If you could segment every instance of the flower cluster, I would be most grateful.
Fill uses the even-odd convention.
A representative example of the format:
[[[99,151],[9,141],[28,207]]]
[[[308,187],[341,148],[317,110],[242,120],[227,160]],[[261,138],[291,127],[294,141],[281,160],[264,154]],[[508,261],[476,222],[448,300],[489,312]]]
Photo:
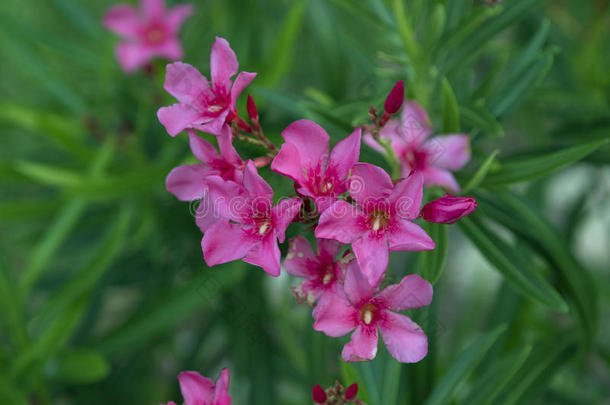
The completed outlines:
[[[219,377],[215,384],[208,378],[204,377],[194,371],[185,371],[180,373],[178,377],[181,391],[185,405],[231,405],[231,398],[228,392],[230,376],[229,370],[225,368],[221,372]],[[165,405],[177,405],[172,400]]]
[[[326,405],[341,405],[348,404],[365,405],[364,402],[359,399],[355,398],[358,392],[358,384],[354,383],[344,389],[344,388],[337,380],[334,385],[325,390],[318,384],[315,385],[312,390],[312,398],[315,404]]]
[[[330,150],[330,137],[323,128],[309,120],[296,121],[282,131],[283,143],[279,148],[264,135],[254,100],[248,96],[247,109],[249,122],[239,116],[236,105],[239,95],[255,77],[257,73],[240,72],[235,54],[225,39],[217,38],[212,48],[210,61],[211,83],[193,66],[180,62],[168,65],[164,87],[179,103],[158,109],[158,118],[172,137],[186,130],[192,153],[201,163],[180,166],[172,170],[167,177],[167,189],[182,201],[198,201],[196,222],[203,233],[201,245],[205,262],[211,266],[240,259],[261,268],[273,277],[281,275],[282,261],[279,244],[284,242],[287,228],[294,222],[309,224],[315,238],[315,250],[303,234],[290,240],[283,266],[289,274],[305,279],[293,291],[298,301],[313,306],[314,329],[337,338],[354,331],[342,354],[345,361],[371,360],[377,353],[378,331],[392,356],[401,362],[417,362],[427,354],[427,337],[418,325],[399,311],[429,306],[433,294],[431,284],[416,274],[406,275],[399,283],[382,287],[389,261],[389,251],[424,251],[434,249],[435,243],[415,221],[419,218],[432,222],[450,223],[471,212],[477,204],[470,198],[446,196],[421,208],[424,185],[440,185],[455,193],[460,189],[450,171],[460,169],[469,159],[468,136],[460,134],[429,138],[432,132],[429,118],[422,107],[411,101],[407,102],[399,119],[392,116],[401,110],[404,99],[404,84],[400,81],[388,96],[381,116],[371,107],[372,124],[357,128]],[[399,178],[393,178],[381,167],[359,161],[363,128],[365,143],[391,156],[402,168]],[[273,188],[258,174],[258,168],[267,165],[276,173],[294,182],[295,195],[274,200]],[[232,145],[234,140],[254,143],[266,149],[266,155],[243,160]],[[215,135],[217,147],[202,138],[199,132]]]

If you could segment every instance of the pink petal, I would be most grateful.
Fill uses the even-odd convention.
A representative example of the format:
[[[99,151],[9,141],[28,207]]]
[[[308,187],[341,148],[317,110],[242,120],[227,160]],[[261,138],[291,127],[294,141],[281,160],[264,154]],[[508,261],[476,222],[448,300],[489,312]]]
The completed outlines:
[[[239,185],[232,181],[228,181],[216,175],[212,175],[207,177],[206,181],[208,186],[209,193],[208,205],[207,209],[217,217],[220,218],[230,219],[236,222],[242,222],[244,214],[249,208],[251,201],[243,194],[242,189]]]
[[[357,317],[359,312],[353,308],[347,300],[334,292],[328,292],[322,296],[315,308],[314,319],[315,317],[314,330],[323,332],[327,335],[333,337],[338,337],[343,336],[358,326]]]
[[[385,311],[385,315],[384,320],[378,324],[383,340],[388,350],[393,357],[400,362],[407,363],[411,363],[418,362],[426,356],[428,347],[427,337],[418,325],[406,316],[389,311]]]
[[[395,284],[389,285],[376,296],[385,302],[389,308],[395,311],[400,311],[427,306],[431,303],[433,295],[433,290],[432,285],[417,274],[411,274],[404,277],[399,284]]]
[[[229,385],[230,381],[230,374],[228,368],[223,368],[219,377],[216,382],[214,397],[214,405],[231,405],[231,398],[228,394]]]
[[[305,183],[300,157],[300,152],[297,146],[287,142],[282,145],[280,150],[271,163],[271,169],[280,174],[288,177],[299,183]]]
[[[202,95],[211,92],[206,78],[194,67],[188,64],[180,62],[175,62],[167,65],[164,89],[179,101],[184,104],[197,106],[201,103],[200,99]]]
[[[187,17],[188,18],[194,11],[192,4],[181,4],[169,10],[166,17],[166,22],[169,28],[173,33],[177,33],[181,25]]]
[[[376,287],[371,285],[363,274],[357,261],[353,259],[348,265],[344,283],[344,291],[347,298],[354,307],[358,308],[371,299],[372,296],[376,289]]]
[[[384,150],[382,146],[375,140],[370,132],[366,132],[363,137],[364,143],[370,147],[378,152],[383,153],[384,153]]]
[[[425,251],[435,249],[435,243],[423,229],[418,225],[408,220],[398,219],[388,231],[390,251]]]
[[[209,117],[203,116],[200,123],[192,125],[193,127],[203,132],[211,134],[217,136],[222,136],[226,131],[226,127],[228,126],[225,122],[230,110],[226,108],[220,112],[218,116],[210,119]]]
[[[358,162],[361,142],[361,129],[357,128],[352,134],[338,143],[333,149],[331,153],[328,165],[329,167],[333,167],[338,178],[343,179],[347,177],[354,164]]]
[[[233,138],[232,136],[231,129],[227,124],[223,128],[223,133],[217,137],[217,140],[221,157],[230,164],[235,166],[239,166],[243,164],[243,162],[240,156],[234,147],[232,142]]]
[[[280,265],[280,252],[276,238],[276,237],[271,234],[264,238],[259,245],[252,248],[243,260],[247,263],[261,267],[266,272],[272,276],[276,277],[280,275],[281,268]]]
[[[372,286],[378,286],[382,279],[388,264],[389,259],[388,240],[386,233],[379,234],[372,232],[367,232],[359,239],[352,243],[352,248],[362,271],[368,282]]]
[[[315,236],[318,238],[333,239],[345,243],[351,243],[363,234],[366,230],[363,225],[364,219],[362,212],[356,207],[342,200],[338,200],[329,208],[322,213],[315,231]]]
[[[210,169],[206,165],[196,164],[191,165],[182,165],[175,168],[169,173],[166,179],[166,187],[168,191],[176,196],[180,201],[194,201],[202,198],[207,187],[206,182],[206,178],[210,173]]]
[[[161,124],[165,126],[166,130],[171,137],[176,136],[186,128],[191,126],[200,116],[200,113],[185,104],[175,104],[168,107],[162,107],[157,111],[157,116]]]
[[[203,405],[207,403],[212,403],[214,392],[214,385],[211,380],[194,371],[186,371],[179,373],[178,378],[183,398],[186,405]]]
[[[144,16],[149,20],[159,20],[163,18],[165,11],[165,4],[163,0],[141,0],[141,6]]]
[[[325,130],[317,124],[309,120],[300,120],[291,124],[282,132],[282,136],[286,142],[295,146],[300,158],[300,169],[301,171],[319,167],[324,167],[328,159],[329,137]]]
[[[432,133],[431,123],[427,113],[417,102],[411,101],[407,101],[403,109],[401,116],[401,125],[400,132],[408,143],[414,147],[421,145]]]
[[[120,35],[133,40],[139,36],[141,24],[137,10],[131,6],[122,4],[118,4],[110,8],[103,18],[103,25],[110,30]]]
[[[201,242],[204,259],[208,266],[216,266],[214,265],[225,263],[243,258],[249,250],[253,248],[256,242],[250,238],[242,229],[240,225],[224,221],[218,221],[206,231]]]
[[[166,404],[160,404],[163,405],[176,405],[176,403],[172,401],[170,401]]]
[[[422,174],[418,172],[410,175],[396,184],[389,198],[389,201],[394,210],[394,215],[402,219],[413,219],[419,216],[423,193],[423,185],[424,179]]]
[[[428,154],[428,160],[430,165],[445,169],[454,170],[460,170],[470,159],[470,144],[468,135],[449,135],[445,136],[439,136],[432,138],[421,147],[426,150]]]
[[[289,243],[289,247],[287,255],[284,261],[284,267],[288,273],[296,276],[305,278],[312,274],[313,269],[310,268],[310,264],[314,261],[316,257],[310,244],[304,237],[300,235],[291,239]]]
[[[340,243],[334,240],[328,239],[319,238],[315,241],[317,242],[317,247],[319,255],[323,256],[327,256],[334,259],[338,255],[342,248],[343,244]]]
[[[210,61],[211,76],[214,87],[223,87],[229,90],[231,82],[230,78],[236,74],[239,67],[236,56],[229,44],[224,38],[216,37],[216,40],[212,47]]]
[[[273,195],[273,191],[270,185],[259,175],[255,166],[253,162],[250,159],[246,164],[243,180],[243,185],[249,195],[253,198],[264,198],[271,199]]]
[[[182,47],[180,41],[176,38],[168,38],[160,45],[155,47],[155,54],[161,57],[163,57],[169,60],[179,60],[183,58],[183,54]]]
[[[212,205],[209,197],[209,193],[207,193],[198,205],[195,212],[195,217],[196,223],[200,230],[205,233],[210,227],[220,220],[224,220],[227,218],[221,218],[211,207]]]
[[[409,141],[405,135],[402,131],[401,122],[397,119],[390,119],[381,129],[379,134],[380,138],[389,140],[392,147],[397,155],[401,156],[405,148],[410,148],[411,146]],[[382,153],[385,153],[384,148],[377,142],[371,138],[373,142],[377,143]]]
[[[257,75],[257,73],[244,72],[240,72],[236,78],[234,82],[230,92],[231,104],[232,109],[236,110],[235,104],[238,98],[241,93],[253,80]]]
[[[120,43],[116,49],[118,61],[125,72],[132,72],[143,66],[151,60],[153,56],[153,52],[150,47],[134,42]]]
[[[455,178],[451,172],[445,169],[430,166],[421,172],[424,177],[424,186],[441,186],[451,192],[456,193],[460,193],[460,188]]]
[[[209,164],[219,159],[219,155],[217,150],[211,143],[204,139],[199,136],[195,131],[191,129],[187,129],[186,131],[189,137],[189,143],[191,151],[198,160],[207,164]]]
[[[300,210],[302,202],[300,198],[281,198],[276,206],[272,208],[273,224],[276,234],[280,243],[283,243],[285,238],[285,232],[288,227]]]
[[[366,163],[356,163],[353,167],[350,179],[350,193],[352,198],[361,206],[365,206],[377,199],[389,196],[392,190],[393,186],[390,176],[381,167]]]
[[[374,359],[377,353],[378,335],[377,330],[375,326],[369,326],[359,325],[351,336],[351,340],[343,347],[342,356],[343,360],[348,362],[359,361],[365,361]]]

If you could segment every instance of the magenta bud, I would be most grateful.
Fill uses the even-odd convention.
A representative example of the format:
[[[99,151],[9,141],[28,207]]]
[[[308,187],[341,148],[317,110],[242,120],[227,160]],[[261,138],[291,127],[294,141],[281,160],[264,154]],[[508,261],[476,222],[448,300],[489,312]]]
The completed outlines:
[[[447,224],[453,223],[473,212],[477,208],[477,203],[473,197],[455,197],[449,194],[446,194],[442,197],[432,201],[423,207],[420,215],[428,222]]]
[[[248,115],[251,121],[258,120],[258,113],[257,108],[253,99],[251,95],[248,95],[247,102],[247,109]]]
[[[312,392],[312,397],[315,403],[322,404],[326,402],[327,397],[325,392],[319,384],[317,384],[313,387]]]
[[[348,401],[353,399],[357,395],[358,389],[358,385],[357,383],[353,383],[346,389],[345,394],[345,399],[348,400]]]
[[[389,114],[394,114],[399,111],[403,103],[404,99],[404,84],[402,80],[396,83],[396,84],[387,97],[385,101],[384,108],[385,112]]]

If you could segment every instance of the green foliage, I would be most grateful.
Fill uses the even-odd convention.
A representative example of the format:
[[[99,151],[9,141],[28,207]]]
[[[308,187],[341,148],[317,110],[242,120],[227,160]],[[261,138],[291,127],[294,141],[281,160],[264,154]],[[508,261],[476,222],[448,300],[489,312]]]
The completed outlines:
[[[115,38],[99,23],[110,2],[66,0],[8,0],[0,3],[0,260],[0,404],[61,404],[158,403],[179,399],[176,375],[187,368],[215,378],[222,367],[232,368],[231,393],[235,404],[309,404],[312,385],[359,382],[359,398],[369,404],[479,404],[600,403],[610,395],[606,377],[610,371],[609,316],[607,233],[596,227],[607,225],[610,109],[609,51],[610,13],[601,1],[564,2],[509,0],[493,5],[471,0],[193,1],[196,12],[181,30],[186,60],[208,75],[209,49],[216,35],[227,37],[237,54],[241,69],[259,72],[249,91],[255,96],[266,135],[279,144],[281,131],[294,119],[311,118],[329,131],[333,145],[366,120],[370,104],[379,108],[395,81],[404,79],[407,95],[425,106],[438,133],[462,132],[470,135],[472,160],[457,176],[465,195],[472,193],[478,201],[477,212],[457,225],[423,224],[438,246],[434,251],[391,255],[392,277],[417,272],[435,284],[433,305],[410,314],[429,336],[429,355],[418,364],[397,364],[380,342],[377,359],[366,363],[344,363],[338,356],[347,338],[333,339],[313,330],[310,309],[297,306],[288,288],[293,279],[272,279],[256,268],[237,261],[211,269],[204,265],[191,207],[165,192],[164,178],[172,168],[191,159],[185,137],[170,138],[156,119],[156,109],[174,101],[163,90],[164,62],[154,63],[150,73],[123,74],[114,59]],[[396,164],[363,147],[360,158],[397,172]],[[291,193],[291,184],[268,170],[264,173],[276,190]],[[240,154],[252,156],[262,151],[236,142]]]

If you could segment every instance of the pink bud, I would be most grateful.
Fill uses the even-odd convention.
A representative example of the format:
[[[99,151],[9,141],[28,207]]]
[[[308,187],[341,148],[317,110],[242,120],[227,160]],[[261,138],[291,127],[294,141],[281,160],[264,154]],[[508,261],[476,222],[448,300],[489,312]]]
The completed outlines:
[[[345,394],[345,399],[349,401],[350,400],[351,400],[357,395],[358,389],[358,385],[357,383],[353,383],[346,389]]]
[[[430,222],[448,224],[453,223],[473,212],[477,206],[475,199],[471,197],[455,197],[449,194],[446,194],[442,197],[432,201],[423,207],[420,214],[426,221]]]
[[[404,99],[404,84],[401,79],[394,87],[385,100],[384,109],[388,114],[394,114],[399,111],[403,103]]]
[[[257,108],[253,99],[251,95],[248,95],[247,102],[247,109],[248,115],[251,121],[258,120],[258,113]]]
[[[319,404],[324,404],[326,401],[327,397],[325,392],[319,384],[317,384],[313,387],[312,392],[312,397],[314,401],[315,402]]]

